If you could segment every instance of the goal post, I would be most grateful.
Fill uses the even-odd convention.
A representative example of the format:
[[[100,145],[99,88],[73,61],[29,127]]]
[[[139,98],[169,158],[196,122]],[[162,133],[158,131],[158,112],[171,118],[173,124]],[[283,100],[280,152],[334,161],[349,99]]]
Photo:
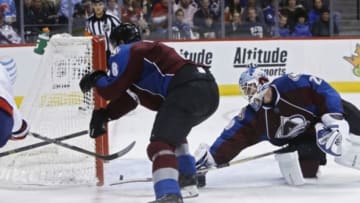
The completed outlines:
[[[93,70],[101,70],[106,71],[107,67],[106,51],[105,53],[106,47],[105,38],[103,37],[94,36],[92,41],[93,45],[94,54],[93,55]],[[101,154],[108,155],[109,153],[109,142],[108,135],[107,133],[104,135],[100,136],[95,139],[97,141],[95,142],[96,148],[96,152]],[[98,184],[99,186],[103,185],[104,181],[104,173],[103,160],[97,159],[96,160],[97,172],[97,176],[99,180]],[[95,89],[93,91],[95,108],[101,108],[106,106],[106,100],[105,100],[99,96]]]
[[[79,87],[79,83],[82,76],[94,70],[106,70],[105,37],[74,37],[67,34],[59,34],[51,37],[40,63],[35,72],[33,81],[28,90],[22,102],[20,110],[28,121],[30,125],[30,131],[53,139],[88,129],[93,109],[97,109],[106,106],[106,101],[99,96],[95,90],[83,95]],[[100,186],[104,184],[104,165],[103,161],[84,154],[54,145],[50,144],[45,146],[23,152],[0,157],[0,185],[46,185],[50,186],[71,185],[96,185]],[[86,135],[62,141],[69,144],[74,145],[105,155],[109,154],[108,141],[108,135],[106,134],[97,138],[93,139]],[[24,140],[16,141],[9,141],[6,146],[0,149],[0,152],[10,150],[42,141],[28,135]]]

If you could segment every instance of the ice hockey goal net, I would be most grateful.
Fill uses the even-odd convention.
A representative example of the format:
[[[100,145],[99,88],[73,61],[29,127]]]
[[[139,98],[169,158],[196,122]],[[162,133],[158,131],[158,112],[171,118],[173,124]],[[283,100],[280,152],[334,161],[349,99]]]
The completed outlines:
[[[64,34],[53,36],[49,41],[31,86],[21,105],[21,111],[28,120],[31,126],[31,131],[53,139],[88,129],[92,109],[105,105],[105,101],[100,99],[94,91],[85,95],[80,91],[79,84],[81,77],[95,67],[99,69],[106,69],[106,59],[104,38],[96,37],[74,37]],[[0,185],[49,185],[53,186],[60,185],[102,185],[104,180],[103,173],[103,162],[92,157],[52,144],[34,149],[0,157]],[[108,154],[107,141],[107,134],[95,140],[91,139],[86,135],[62,141],[101,154]],[[37,143],[42,141],[29,135],[24,141],[10,141],[0,152],[2,152]],[[31,68],[31,60],[28,67]]]

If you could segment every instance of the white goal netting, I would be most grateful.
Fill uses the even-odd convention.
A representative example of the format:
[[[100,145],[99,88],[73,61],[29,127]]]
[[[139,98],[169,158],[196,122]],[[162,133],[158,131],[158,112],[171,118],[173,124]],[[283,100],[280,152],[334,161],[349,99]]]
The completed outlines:
[[[25,96],[20,109],[30,124],[32,132],[54,139],[59,137],[88,129],[91,113],[94,106],[94,99],[91,93],[85,95],[81,93],[79,86],[79,81],[83,75],[91,70],[93,66],[94,50],[96,45],[91,37],[75,37],[60,35],[51,38],[46,49],[34,78],[33,84],[29,88],[29,93]],[[90,185],[95,185],[98,181],[97,174],[99,173],[96,162],[94,158],[72,150],[51,144],[33,149],[0,157],[0,184],[5,185]],[[76,138],[65,140],[63,142],[83,148],[95,152],[95,141],[85,134]],[[25,140],[17,141],[9,141],[7,145],[1,149],[0,154],[2,152],[43,141],[29,135]]]

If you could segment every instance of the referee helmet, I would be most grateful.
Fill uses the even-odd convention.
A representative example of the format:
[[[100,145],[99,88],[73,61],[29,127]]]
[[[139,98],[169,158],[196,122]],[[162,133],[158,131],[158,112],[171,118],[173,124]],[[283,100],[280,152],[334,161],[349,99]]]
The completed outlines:
[[[138,41],[142,40],[141,39],[141,37],[139,28],[135,25],[131,23],[122,23],[116,27],[111,31],[110,38],[111,43],[114,47],[124,43],[126,44]]]

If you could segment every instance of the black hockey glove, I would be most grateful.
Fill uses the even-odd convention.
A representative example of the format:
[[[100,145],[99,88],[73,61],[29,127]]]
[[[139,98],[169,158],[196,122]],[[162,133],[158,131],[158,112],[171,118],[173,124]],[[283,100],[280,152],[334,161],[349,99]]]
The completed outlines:
[[[107,110],[103,108],[97,110],[93,110],[92,115],[92,117],[90,123],[90,136],[91,138],[95,138],[105,133],[106,131],[106,127],[107,123],[109,120],[109,118]]]
[[[106,76],[106,73],[103,71],[94,71],[96,72],[89,73],[83,76],[81,80],[80,81],[79,85],[82,92],[85,93],[89,91],[95,84],[98,79],[102,76]]]

